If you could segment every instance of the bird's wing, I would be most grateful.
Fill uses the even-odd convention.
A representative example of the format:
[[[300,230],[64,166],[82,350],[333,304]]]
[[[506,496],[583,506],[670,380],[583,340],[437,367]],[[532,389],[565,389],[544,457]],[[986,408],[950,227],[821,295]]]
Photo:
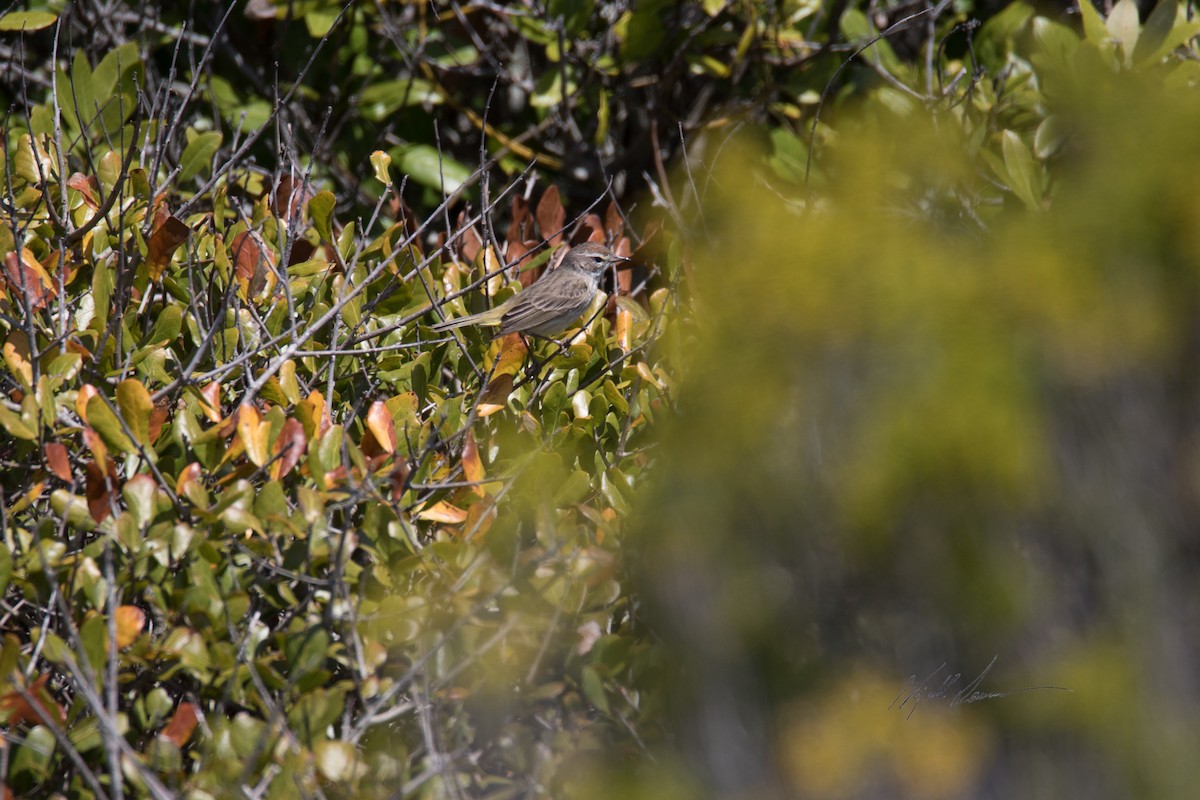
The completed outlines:
[[[563,274],[547,285],[544,290],[539,290],[540,281],[517,296],[513,306],[503,317],[499,335],[534,328],[566,313],[571,309],[573,303],[567,298],[586,296],[589,303],[594,292],[589,292],[590,286],[587,278],[573,274]]]

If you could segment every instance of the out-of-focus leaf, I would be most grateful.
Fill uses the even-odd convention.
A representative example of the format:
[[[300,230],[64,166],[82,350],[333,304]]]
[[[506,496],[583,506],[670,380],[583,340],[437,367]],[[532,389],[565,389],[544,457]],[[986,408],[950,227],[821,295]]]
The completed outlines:
[[[46,11],[11,11],[0,17],[0,31],[6,32],[13,31],[21,31],[30,32],[43,29],[53,24],[57,19],[57,14]]]
[[[472,176],[472,170],[445,153],[441,153],[434,147],[422,144],[408,146],[393,152],[393,159],[401,171],[420,184],[442,192],[448,195],[458,190]]]

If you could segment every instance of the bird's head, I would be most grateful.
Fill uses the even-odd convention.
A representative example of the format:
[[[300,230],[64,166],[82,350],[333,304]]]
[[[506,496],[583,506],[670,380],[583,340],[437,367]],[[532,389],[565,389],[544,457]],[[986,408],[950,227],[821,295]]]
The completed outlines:
[[[576,246],[570,250],[566,258],[572,260],[580,268],[589,273],[599,274],[612,265],[630,261],[625,257],[617,255],[604,245],[592,242],[588,242]]]

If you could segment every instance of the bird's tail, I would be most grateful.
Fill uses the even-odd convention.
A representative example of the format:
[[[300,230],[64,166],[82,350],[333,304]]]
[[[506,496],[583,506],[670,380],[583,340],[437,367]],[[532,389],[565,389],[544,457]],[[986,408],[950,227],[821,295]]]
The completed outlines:
[[[488,311],[453,319],[446,319],[431,326],[434,331],[444,331],[463,327],[476,324],[489,324],[490,320],[490,315]]]

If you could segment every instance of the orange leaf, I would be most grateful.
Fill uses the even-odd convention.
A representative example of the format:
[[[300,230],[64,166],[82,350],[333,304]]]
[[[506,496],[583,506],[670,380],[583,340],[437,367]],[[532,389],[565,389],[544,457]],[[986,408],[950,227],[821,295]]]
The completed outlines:
[[[308,397],[300,401],[296,407],[296,417],[303,424],[306,434],[310,440],[322,436],[332,425],[330,411],[321,392],[313,391]]]
[[[207,418],[214,423],[220,422],[222,418],[220,399],[221,387],[217,382],[212,382],[200,389],[200,393],[204,400],[200,407]]]
[[[36,258],[32,251],[27,248],[22,248],[20,254],[11,251],[5,255],[3,270],[6,281],[17,297],[22,298],[26,307],[35,310],[43,309],[55,294],[56,284]]]
[[[177,747],[182,748],[188,741],[197,726],[198,718],[197,708],[192,702],[181,702],[173,714],[171,719],[159,734]]]
[[[75,403],[75,408],[78,415],[84,423],[88,423],[86,409],[89,400],[100,393],[92,384],[84,384],[78,391]]]
[[[495,356],[494,376],[507,375],[514,375],[520,371],[525,362],[528,351],[525,343],[520,334],[512,333],[499,338],[491,345],[491,349],[496,351]]]
[[[472,431],[468,430],[464,440],[461,462],[466,480],[472,482],[482,482],[486,476],[485,469],[478,452],[478,447]],[[480,496],[484,496],[484,489],[482,485],[470,487],[474,493]]]
[[[200,465],[196,462],[192,462],[183,469],[178,476],[175,489],[177,494],[187,496],[188,488],[200,479],[202,472]]]
[[[86,428],[82,431],[85,444],[88,448],[97,464],[107,464],[110,460],[108,454],[107,447],[99,435],[92,428]]]
[[[95,210],[99,208],[99,203],[95,196],[95,191],[99,185],[97,178],[93,177],[89,178],[78,172],[71,174],[67,181],[67,186],[80,192],[84,201],[91,209]]]
[[[478,407],[478,413],[480,417],[485,417],[502,410],[506,407],[508,398],[513,389],[514,380],[511,374],[506,373],[497,376],[489,383],[479,400]]]
[[[149,442],[152,446],[159,437],[166,421],[169,417],[169,403],[165,397],[155,404],[150,418],[149,427]]]
[[[17,377],[22,386],[28,389],[33,387],[33,376],[31,360],[31,355],[28,338],[21,330],[12,330],[1,348],[4,361],[13,375]]]
[[[562,232],[565,221],[565,212],[560,197],[558,187],[552,184],[543,194],[537,206],[536,215],[539,227],[543,238],[548,241],[551,246],[555,246],[563,241]]]
[[[173,254],[189,237],[191,230],[181,219],[169,214],[152,232],[147,243],[147,251],[146,262],[151,280],[157,281],[170,261]]]
[[[628,353],[630,349],[630,331],[633,320],[632,315],[627,309],[618,309],[616,317],[616,322],[615,329],[617,342],[622,352]]]
[[[368,429],[374,437],[382,451],[391,454],[395,452],[396,442],[395,425],[391,414],[384,402],[376,400],[372,403],[367,414],[366,423]]]
[[[244,404],[239,407],[236,429],[249,460],[256,466],[260,467],[267,463],[268,457],[268,438],[270,430],[270,425],[261,419],[257,409],[249,404]]]
[[[49,675],[43,674],[36,678],[25,690],[25,696],[15,688],[0,696],[0,716],[6,717],[5,722],[7,728],[26,722],[33,724],[43,724],[42,714],[44,716],[61,724],[65,719],[65,713],[61,706],[55,701],[46,687]],[[34,704],[41,709],[42,716],[34,709]]]
[[[457,524],[463,522],[467,517],[467,512],[444,501],[440,501],[418,512],[416,516],[420,519],[450,524]]]
[[[470,535],[473,540],[481,539],[489,529],[498,515],[494,500],[489,498],[474,503],[469,507],[467,518],[463,527],[463,534]]]
[[[306,451],[308,441],[305,435],[303,425],[296,419],[289,417],[284,424],[272,447],[273,455],[279,456],[272,464],[271,471],[273,480],[277,480],[286,476],[295,466],[303,456]]]
[[[118,649],[123,649],[131,645],[141,633],[145,626],[145,614],[140,608],[130,605],[123,605],[116,608],[115,617]]]
[[[48,442],[44,447],[44,453],[47,465],[55,475],[64,481],[71,481],[72,477],[67,450],[63,445],[57,442]]]

